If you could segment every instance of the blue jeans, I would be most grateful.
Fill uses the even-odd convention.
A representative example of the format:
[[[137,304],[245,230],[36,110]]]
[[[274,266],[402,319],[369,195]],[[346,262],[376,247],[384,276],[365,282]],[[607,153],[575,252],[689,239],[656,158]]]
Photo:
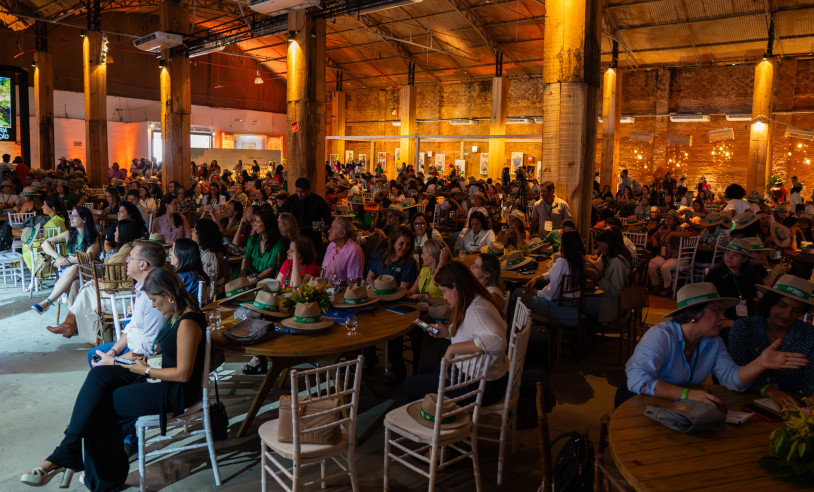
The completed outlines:
[[[116,342],[112,342],[110,343],[104,344],[90,349],[87,354],[87,358],[89,366],[93,367],[91,363],[93,355],[95,355],[97,350],[101,350],[104,353],[112,349]],[[127,347],[123,353],[119,355],[122,355],[130,351]]]
[[[512,322],[516,304],[516,299],[520,298],[525,305],[532,311],[551,320],[552,324],[559,325],[566,327],[573,327],[577,326],[579,319],[578,309],[574,306],[561,306],[555,301],[550,301],[533,293],[527,293],[521,288],[516,288],[511,295],[507,312],[507,324]]]

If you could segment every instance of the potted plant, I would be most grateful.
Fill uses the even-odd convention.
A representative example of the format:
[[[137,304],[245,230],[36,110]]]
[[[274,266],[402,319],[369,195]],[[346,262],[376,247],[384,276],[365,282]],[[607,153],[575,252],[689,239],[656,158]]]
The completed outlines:
[[[773,455],[761,457],[759,464],[770,472],[787,475],[784,479],[802,487],[814,487],[814,413],[811,408],[814,404],[814,400],[804,397],[802,401],[804,406],[790,405],[785,406],[782,410],[785,426],[776,428],[771,435],[769,444]]]

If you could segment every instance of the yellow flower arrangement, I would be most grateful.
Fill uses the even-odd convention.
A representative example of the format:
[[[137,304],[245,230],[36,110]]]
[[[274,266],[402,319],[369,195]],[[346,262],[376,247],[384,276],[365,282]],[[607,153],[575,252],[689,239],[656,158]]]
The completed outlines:
[[[788,479],[800,485],[814,485],[814,413],[812,409],[814,405],[814,400],[803,396],[802,401],[804,406],[790,405],[785,406],[782,410],[785,425],[774,430],[771,435],[769,445],[774,456],[766,456],[760,459],[760,465],[774,473],[790,474]]]

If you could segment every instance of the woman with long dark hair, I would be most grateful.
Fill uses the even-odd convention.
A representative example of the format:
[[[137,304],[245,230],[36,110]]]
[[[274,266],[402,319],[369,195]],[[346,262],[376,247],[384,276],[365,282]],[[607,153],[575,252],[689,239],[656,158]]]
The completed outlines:
[[[202,299],[208,299],[208,292],[211,279],[205,272],[201,259],[201,253],[198,244],[191,239],[183,238],[179,238],[174,244],[172,249],[170,262],[175,272],[181,280],[185,288],[191,295],[197,299],[199,294],[199,282],[203,280],[205,292]]]
[[[49,217],[48,221],[41,227],[44,229],[58,229],[59,235],[66,230],[67,217],[67,213],[61,200],[56,195],[52,195],[46,198],[42,206],[42,212]],[[39,254],[35,255],[33,264],[32,265],[30,250],[37,251],[43,242],[42,239],[33,238],[28,241],[24,242],[22,250],[23,252],[23,261],[30,271],[42,278],[49,277],[52,273],[51,262],[45,262],[43,256]]]
[[[37,486],[43,485],[64,470],[63,483],[68,487],[74,470],[85,470],[85,486],[94,491],[120,490],[125,484],[129,469],[128,459],[122,444],[122,436],[128,434],[134,427],[135,422],[141,415],[160,415],[161,432],[166,434],[166,417],[167,413],[177,415],[200,400],[206,342],[205,337],[206,322],[197,305],[197,300],[185,290],[179,278],[167,268],[158,268],[148,274],[144,283],[144,291],[158,311],[169,317],[155,339],[154,347],[159,348],[162,355],[162,368],[153,368],[147,365],[144,359],[136,358],[133,365],[126,366],[117,364],[111,355],[99,353],[101,361],[90,370],[80,390],[64,437],[53,453],[36,468],[22,475],[21,480],[25,484]],[[156,384],[145,384],[148,378],[159,380]]]
[[[458,237],[456,244],[456,249],[468,252],[478,250],[487,245],[495,241],[495,236],[494,232],[490,227],[489,221],[484,214],[479,211],[475,211],[470,213],[468,221],[468,227],[462,230]]]
[[[428,239],[442,240],[442,236],[437,230],[432,227],[432,222],[429,218],[428,214],[419,212],[412,217],[411,222],[415,239],[415,247],[417,251],[421,250]]]
[[[490,405],[500,400],[506,390],[509,362],[505,354],[506,344],[506,323],[501,313],[502,307],[466,266],[459,262],[451,262],[438,269],[435,280],[451,310],[449,325],[437,323],[433,325],[438,334],[426,333],[430,336],[440,339],[450,338],[451,343],[447,348],[443,358],[449,360],[458,355],[484,353],[494,356],[486,375],[487,381],[482,401],[482,405]],[[416,401],[437,390],[440,366],[440,360],[433,370],[427,370],[404,381],[402,391],[407,401]],[[473,388],[461,388],[444,395],[452,397],[469,392]]]
[[[118,213],[118,208],[119,204],[122,200],[118,189],[114,186],[110,186],[105,189],[105,197],[107,205],[103,210],[105,215],[114,215]]]
[[[215,290],[215,294],[218,295],[222,293],[226,280],[228,269],[228,264],[225,258],[226,249],[224,243],[224,239],[217,224],[210,219],[205,218],[197,221],[192,232],[192,240],[198,243],[203,269],[207,276],[214,281]]]
[[[277,219],[270,210],[261,210],[255,217],[253,223],[253,233],[247,243],[241,269],[240,276],[248,277],[252,283],[267,278],[276,276],[280,267],[285,249],[278,227]]]
[[[186,218],[179,212],[179,205],[178,198],[173,195],[166,195],[161,201],[157,214],[152,223],[152,233],[160,233],[164,235],[166,241],[171,244],[180,238],[189,238],[191,236]]]
[[[219,208],[221,205],[225,204],[225,198],[221,192],[220,185],[216,182],[211,182],[209,186],[207,193],[203,198],[202,202],[202,206],[208,205],[215,209]]]
[[[404,289],[410,289],[417,277],[417,267],[413,258],[414,238],[412,231],[404,226],[400,226],[390,234],[386,248],[377,252],[374,258],[369,264],[368,282],[372,284],[376,277],[383,275],[393,276],[398,286]]]
[[[480,253],[476,258],[470,268],[470,269],[475,276],[498,302],[503,303],[505,294],[506,287],[500,275],[501,271],[500,261],[497,256],[489,253]]]
[[[205,209],[208,213],[210,218],[219,224],[221,233],[223,236],[230,237],[234,235],[238,227],[243,216],[243,207],[240,202],[231,199],[223,208],[224,212],[223,217],[218,220],[214,210],[211,206],[206,206]]]
[[[711,282],[721,296],[738,299],[738,306],[728,308],[724,314],[728,321],[724,322],[725,327],[730,327],[738,318],[753,314],[754,306],[757,293],[757,285],[761,284],[763,280],[757,270],[752,268],[749,258],[751,250],[748,242],[741,238],[734,238],[724,247],[725,251],[722,263],[712,268],[704,278],[704,282]]]
[[[632,267],[632,260],[628,249],[611,229],[607,228],[600,231],[596,236],[595,240],[601,254],[600,258],[595,264],[598,269],[598,286],[603,292],[602,296],[591,295],[586,298],[585,310],[589,315],[598,319],[599,323],[605,325],[615,320],[618,314],[618,297],[620,293],[626,286],[627,276]]]
[[[72,211],[70,216],[71,224],[68,230],[54,237],[46,239],[42,244],[43,251],[54,259],[54,265],[58,268],[64,268],[56,283],[52,292],[48,297],[39,303],[32,305],[32,309],[42,315],[62,294],[68,294],[69,305],[73,303],[79,284],[78,280],[79,268],[76,253],[81,252],[90,254],[93,259],[100,253],[101,249],[100,239],[93,220],[92,212],[85,207],[78,207]],[[54,245],[65,242],[68,256],[63,256]]]

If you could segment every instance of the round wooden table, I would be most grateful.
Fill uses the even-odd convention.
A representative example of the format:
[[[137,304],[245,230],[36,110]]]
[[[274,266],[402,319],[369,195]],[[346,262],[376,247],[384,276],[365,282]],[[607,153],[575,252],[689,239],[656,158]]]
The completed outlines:
[[[720,491],[740,491],[767,490],[778,492],[798,489],[758,466],[758,460],[769,453],[769,439],[772,431],[783,423],[769,423],[754,415],[741,426],[726,424],[726,431],[683,434],[672,430],[644,416],[644,410],[649,405],[663,403],[664,399],[639,395],[627,401],[614,411],[609,426],[609,451],[617,467],[629,484],[639,491],[661,491],[668,492],[709,490]],[[707,389],[720,397],[731,409],[740,411],[741,404],[750,402],[759,397],[752,393],[738,393],[715,386]]]
[[[237,434],[237,438],[244,435],[281,373],[295,365],[357,350],[401,336],[410,330],[413,322],[419,314],[417,310],[403,315],[384,310],[390,304],[383,304],[378,310],[358,313],[357,335],[348,337],[346,328],[342,325],[334,324],[321,333],[279,335],[256,345],[238,345],[230,343],[224,339],[222,332],[236,324],[233,314],[233,309],[220,307],[223,318],[220,331],[213,331],[213,342],[224,349],[247,354],[266,356],[270,357],[270,367]],[[217,304],[213,303],[206,307],[205,312],[217,308]]]
[[[539,261],[536,269],[533,273],[524,275],[517,272],[519,270],[502,270],[500,275],[503,280],[507,282],[521,283],[525,283],[536,277],[540,277],[549,270],[548,261]],[[473,264],[479,253],[470,253],[465,255],[462,263],[469,267]],[[455,260],[461,261],[459,256],[454,256]],[[521,267],[519,271],[526,271],[526,267]]]

